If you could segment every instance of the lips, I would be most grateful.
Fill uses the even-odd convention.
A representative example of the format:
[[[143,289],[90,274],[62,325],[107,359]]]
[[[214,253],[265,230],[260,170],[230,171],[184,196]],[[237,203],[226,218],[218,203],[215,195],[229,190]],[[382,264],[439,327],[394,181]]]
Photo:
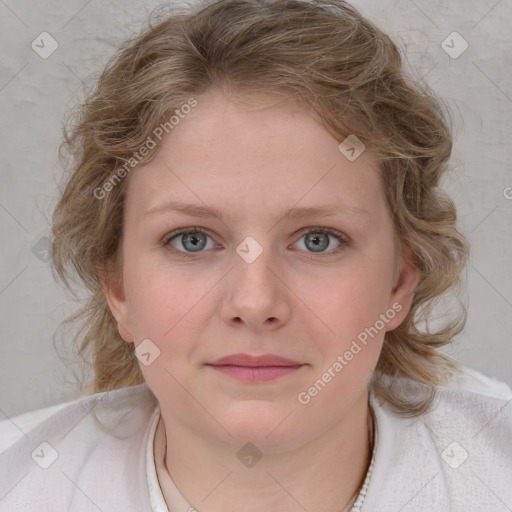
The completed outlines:
[[[247,354],[239,353],[226,356],[219,359],[214,362],[209,364],[217,366],[224,365],[242,366],[249,367],[288,367],[301,366],[302,363],[272,354],[268,354],[257,356]]]
[[[272,354],[268,354],[257,356],[239,353],[226,356],[217,360],[214,363],[206,364],[219,374],[241,381],[254,384],[267,382],[275,380],[297,372],[304,365],[299,362],[286,358]]]

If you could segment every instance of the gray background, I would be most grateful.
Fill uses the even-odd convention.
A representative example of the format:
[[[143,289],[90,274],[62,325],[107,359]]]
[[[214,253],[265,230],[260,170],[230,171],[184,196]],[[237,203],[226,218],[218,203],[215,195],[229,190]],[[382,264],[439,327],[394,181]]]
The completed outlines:
[[[0,0],[0,45],[2,56],[0,67],[0,108],[2,122],[0,128],[0,232],[1,240],[0,281],[0,315],[2,356],[0,360],[0,419],[75,398],[77,367],[60,359],[55,350],[54,335],[60,323],[75,306],[54,281],[44,250],[61,170],[57,155],[63,116],[81,97],[83,85],[91,82],[123,39],[137,32],[151,10],[162,2],[77,0],[36,2],[23,0]],[[453,172],[445,185],[457,204],[461,228],[472,244],[472,254],[465,278],[464,299],[470,308],[466,330],[447,351],[464,364],[512,385],[512,264],[512,173],[510,167],[512,152],[512,1],[484,0],[470,3],[464,0],[422,2],[409,0],[360,0],[352,3],[390,34],[394,40],[405,48],[411,72],[418,78],[426,81],[450,106],[454,115],[455,148],[452,159]],[[48,32],[58,43],[58,49],[44,60],[30,46],[42,32]],[[460,33],[470,47],[457,58],[450,57],[440,44],[455,31]],[[448,44],[458,49],[459,43],[448,38]]]

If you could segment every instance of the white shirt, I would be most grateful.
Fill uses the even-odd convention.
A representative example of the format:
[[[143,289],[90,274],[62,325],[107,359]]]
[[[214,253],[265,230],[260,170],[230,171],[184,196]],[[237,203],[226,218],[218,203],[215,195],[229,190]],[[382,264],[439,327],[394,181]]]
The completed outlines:
[[[158,481],[153,453],[155,432],[160,414],[158,402],[146,384],[92,395],[68,404],[23,436],[0,455],[0,512],[88,511],[193,512],[193,508],[166,474],[166,496],[170,501],[168,509]],[[497,383],[492,392],[502,398],[486,396],[480,393],[487,390],[475,376],[477,372],[469,371],[449,388],[439,388],[435,407],[431,412],[416,418],[405,418],[392,411],[387,404],[380,405],[374,395],[370,394],[370,402],[376,418],[376,433],[374,466],[361,512],[473,512],[512,510],[512,391],[504,383]],[[415,393],[419,385],[403,380],[407,393]],[[0,436],[6,424],[7,420],[0,423]],[[475,390],[459,389],[461,383]]]

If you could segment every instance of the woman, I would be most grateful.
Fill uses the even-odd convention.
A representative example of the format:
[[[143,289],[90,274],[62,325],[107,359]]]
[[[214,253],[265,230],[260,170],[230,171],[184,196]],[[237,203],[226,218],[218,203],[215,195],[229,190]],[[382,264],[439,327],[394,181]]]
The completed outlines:
[[[457,228],[454,204],[439,187],[453,144],[442,108],[432,93],[406,76],[398,50],[389,37],[345,2],[222,0],[170,14],[123,47],[108,64],[64,143],[75,159],[53,218],[53,258],[56,271],[67,285],[75,271],[91,292],[82,312],[81,355],[91,354],[94,376],[83,397],[44,422],[0,457],[2,510],[169,510],[211,512],[230,510],[342,511],[483,510],[499,502],[512,506],[512,421],[506,400],[446,387],[458,371],[458,364],[439,350],[464,328],[464,314],[433,330],[423,326],[434,300],[457,285],[468,254],[467,242]]]

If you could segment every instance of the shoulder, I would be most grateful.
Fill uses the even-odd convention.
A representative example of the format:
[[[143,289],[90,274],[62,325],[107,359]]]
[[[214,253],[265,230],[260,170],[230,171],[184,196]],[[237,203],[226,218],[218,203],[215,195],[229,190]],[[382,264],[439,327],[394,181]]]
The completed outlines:
[[[371,394],[371,401],[377,421],[377,445],[374,472],[368,491],[365,511],[374,509],[377,503],[380,512],[397,510],[418,512],[432,510],[433,505],[437,506],[436,510],[465,511],[482,511],[491,509],[495,506],[512,505],[512,416],[512,390],[505,384],[486,386],[487,380],[470,371],[447,387],[437,387],[434,403],[428,412],[416,417],[405,417],[398,414],[387,404],[382,404]],[[428,387],[405,379],[398,379],[400,388],[404,395],[413,397]],[[490,389],[499,390],[492,397]],[[459,386],[464,382],[468,385],[469,389]]]
[[[468,367],[462,366],[461,371],[454,376],[446,387],[449,389],[462,389],[476,393],[499,398],[508,399],[512,398],[512,389],[505,383],[494,378],[488,376],[478,371]]]
[[[140,487],[145,481],[145,466],[144,462],[145,447],[151,419],[158,409],[158,402],[146,384],[94,394],[66,405],[29,431],[21,433],[21,438],[0,455],[0,504],[8,510],[47,510],[90,509],[93,502],[102,509],[119,509],[131,500],[140,511],[146,509]]]

